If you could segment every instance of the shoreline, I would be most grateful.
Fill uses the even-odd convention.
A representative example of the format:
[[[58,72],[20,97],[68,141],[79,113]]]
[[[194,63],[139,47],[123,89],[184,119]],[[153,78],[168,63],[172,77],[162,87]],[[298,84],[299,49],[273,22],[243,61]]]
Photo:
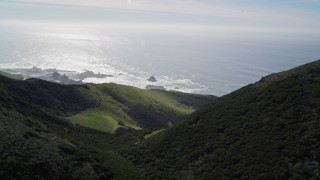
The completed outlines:
[[[30,68],[0,68],[1,71],[15,75],[19,75],[23,77],[24,80],[34,78],[56,83],[68,85],[93,84],[97,84],[112,83],[129,86],[135,87],[140,89],[151,90],[162,90],[172,92],[176,92],[192,94],[211,95],[217,96],[211,93],[203,93],[200,89],[196,89],[179,87],[179,85],[169,87],[165,85],[166,81],[151,74],[148,78],[135,77],[135,76],[122,73],[114,74],[105,74],[98,72],[96,73],[90,70],[83,69],[82,72],[72,70],[58,69],[54,68],[44,69],[34,66]],[[126,83],[126,79],[130,83]]]

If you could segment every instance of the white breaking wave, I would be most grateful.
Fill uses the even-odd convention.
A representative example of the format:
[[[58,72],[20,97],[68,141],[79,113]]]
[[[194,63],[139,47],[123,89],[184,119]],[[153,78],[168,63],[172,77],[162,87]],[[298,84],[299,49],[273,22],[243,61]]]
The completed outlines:
[[[95,73],[99,73],[104,74],[111,75],[114,77],[98,78],[87,78],[82,81],[85,83],[94,83],[98,84],[107,83],[114,83],[136,87],[144,89],[149,85],[164,87],[167,90],[177,91],[189,93],[201,93],[207,89],[206,87],[200,84],[195,83],[190,79],[176,78],[172,78],[168,76],[156,76],[157,80],[156,82],[151,82],[147,80],[151,75],[144,72],[138,71],[135,72],[136,75],[134,75],[106,64],[89,64],[91,63],[83,64],[73,64],[69,61],[68,63],[58,62],[51,63],[47,62],[38,63],[22,61],[22,62],[9,63],[5,64],[0,64],[0,69],[10,70],[21,69],[29,69],[33,67],[37,67],[43,69],[56,69],[62,71],[71,71],[75,73],[81,73],[87,71],[91,71]],[[34,77],[38,77],[35,74]]]

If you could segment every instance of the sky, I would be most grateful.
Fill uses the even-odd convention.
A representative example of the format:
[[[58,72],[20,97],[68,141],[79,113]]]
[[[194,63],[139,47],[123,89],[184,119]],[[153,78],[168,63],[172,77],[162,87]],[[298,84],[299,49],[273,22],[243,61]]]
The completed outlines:
[[[273,30],[295,32],[315,33],[320,32],[320,0],[222,0],[123,0],[25,0],[0,0],[0,20],[5,21],[38,21],[55,22],[59,21],[72,22],[122,23],[133,24],[145,23],[146,24],[169,24],[173,25],[182,24],[186,24],[196,26],[218,26],[230,27]]]

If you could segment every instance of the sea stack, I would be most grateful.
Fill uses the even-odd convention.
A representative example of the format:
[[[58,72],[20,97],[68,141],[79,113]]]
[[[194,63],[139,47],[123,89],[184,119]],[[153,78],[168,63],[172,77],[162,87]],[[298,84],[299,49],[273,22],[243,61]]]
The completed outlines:
[[[156,76],[153,76],[153,75],[148,78],[150,79],[146,79],[151,82],[156,82],[158,80],[154,77]]]
[[[56,71],[54,72],[53,72],[51,77],[53,80],[60,81],[62,76]]]

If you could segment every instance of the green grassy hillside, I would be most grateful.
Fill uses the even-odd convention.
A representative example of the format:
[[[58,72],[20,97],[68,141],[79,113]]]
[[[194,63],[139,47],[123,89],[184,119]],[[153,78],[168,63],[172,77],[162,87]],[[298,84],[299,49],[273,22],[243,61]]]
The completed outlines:
[[[12,74],[2,71],[0,71],[0,75],[10,78],[19,80],[23,80],[24,78],[22,75],[18,74]]]
[[[168,120],[175,122],[184,115],[193,111],[198,105],[216,99],[212,96],[191,95],[180,93],[175,93],[160,91],[149,91],[113,84],[95,85],[91,84],[87,85],[67,86],[36,79],[30,79],[23,81],[0,76],[0,179],[142,179],[141,173],[131,162],[121,156],[116,150],[125,147],[129,144],[133,144],[145,138],[150,130],[141,130],[141,127],[149,129],[163,128]],[[135,106],[147,107],[155,113],[154,117],[143,108],[136,112]],[[164,120],[160,119],[167,116],[172,118]],[[153,125],[152,122],[166,122]],[[184,102],[194,101],[195,105]],[[138,114],[141,116],[135,116],[131,114]],[[114,132],[114,134],[106,133],[107,132]]]
[[[144,128],[151,129],[158,129],[165,128],[168,122],[175,122],[184,116],[191,113],[199,106],[216,99],[215,96],[192,95],[181,93],[158,91],[149,91],[122,85],[112,84],[103,84],[97,85],[93,84],[72,86],[66,86],[35,79],[31,79],[24,81],[18,81],[1,77],[1,86],[0,93],[2,93],[1,101],[10,105],[18,103],[30,104],[54,116],[65,117],[71,120],[71,122],[84,126],[107,132],[114,132],[120,127],[138,129]]]
[[[120,85],[110,83],[112,84],[103,84],[97,85],[91,84],[84,86],[79,86],[79,90],[83,96],[87,98],[91,101],[95,102],[95,105],[88,110],[80,112],[69,117],[70,120],[75,123],[92,128],[109,132],[115,132],[118,127],[138,129],[146,128],[147,129],[157,129],[166,128],[168,123],[173,123],[179,120],[184,116],[193,112],[198,107],[216,99],[215,96],[194,95],[190,94],[171,92],[156,90],[152,91],[144,90],[128,86]],[[95,121],[94,123],[88,121]]]
[[[203,108],[189,116],[184,121],[170,129],[151,137],[140,143],[134,148],[123,152],[127,158],[131,159],[134,164],[142,170],[144,175],[151,179],[320,179],[320,173],[320,95],[320,60],[292,70],[267,76],[259,82],[245,87],[221,98],[217,101]]]

